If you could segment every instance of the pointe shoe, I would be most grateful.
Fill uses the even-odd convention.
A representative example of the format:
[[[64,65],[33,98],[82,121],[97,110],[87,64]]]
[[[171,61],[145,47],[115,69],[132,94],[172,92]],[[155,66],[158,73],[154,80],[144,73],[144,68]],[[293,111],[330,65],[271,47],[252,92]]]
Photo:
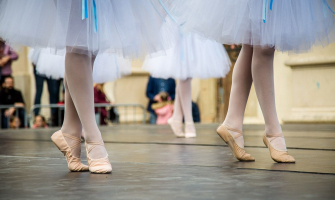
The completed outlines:
[[[174,134],[179,138],[183,138],[185,137],[185,133],[183,133],[182,128],[183,124],[181,123],[183,122],[175,121],[171,118],[169,119],[167,120],[169,121],[167,121],[171,128]]]
[[[272,141],[280,137],[284,137],[283,136],[282,134],[272,134],[270,140],[267,136],[266,138],[266,134],[264,134],[263,137],[263,141],[267,148],[268,147],[269,149],[271,158],[275,161],[279,163],[295,163],[295,158],[289,155],[287,150],[279,150],[273,147],[271,144]]]
[[[81,159],[76,157],[72,155],[71,150],[81,145],[81,141],[80,139],[68,134],[62,133],[62,131],[60,130],[56,132],[51,136],[51,139],[53,142],[64,155],[66,158],[68,165],[69,170],[75,172],[84,171],[88,171],[89,169],[89,167],[88,166],[81,163]],[[66,141],[64,137],[66,137],[68,138],[76,141],[76,143],[70,147]]]
[[[192,122],[185,122],[185,138],[193,138],[197,137],[195,130],[194,123]],[[194,131],[186,131],[187,127],[188,126],[192,126],[192,129],[194,129]]]
[[[112,172],[112,167],[110,163],[108,157],[108,153],[105,157],[97,159],[93,159],[89,157],[89,153],[96,147],[99,146],[99,145],[104,147],[104,143],[102,139],[100,142],[90,142],[86,141],[85,144],[86,148],[87,158],[89,166],[89,171],[92,173],[97,173],[101,174],[110,173]],[[88,145],[92,145],[89,147],[88,149]]]
[[[239,147],[235,140],[235,139],[239,137],[243,137],[243,135],[240,131],[227,127],[223,124],[219,126],[217,130],[217,134],[224,140],[226,144],[228,144],[234,155],[239,161],[255,161],[255,159],[249,154],[245,152],[244,147]],[[233,137],[228,130],[230,130],[239,133],[239,134]]]

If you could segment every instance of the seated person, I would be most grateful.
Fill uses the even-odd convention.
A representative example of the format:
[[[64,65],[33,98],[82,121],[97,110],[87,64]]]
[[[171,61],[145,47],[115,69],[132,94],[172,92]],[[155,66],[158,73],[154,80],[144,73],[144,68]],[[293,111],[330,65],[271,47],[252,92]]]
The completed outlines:
[[[9,125],[10,129],[16,129],[20,127],[21,123],[20,119],[19,118],[15,116],[11,116],[10,119]]]
[[[21,93],[19,90],[14,89],[14,81],[13,77],[9,76],[7,77],[6,77],[4,81],[2,90],[0,92],[0,105],[13,105],[18,107],[22,107],[22,109],[17,109],[19,118],[20,118],[21,122],[20,128],[24,127],[24,122],[23,124],[25,117],[25,112],[24,108],[25,104]],[[13,107],[10,108],[1,110],[2,122],[2,128],[9,128],[9,121],[10,117],[15,116],[16,116],[16,109]]]
[[[156,121],[157,117],[155,111],[150,106],[154,103],[160,102],[162,101],[159,94],[161,92],[167,92],[170,96],[172,101],[173,100],[175,99],[175,89],[176,85],[175,84],[175,80],[170,78],[166,79],[154,78],[150,76],[149,79],[147,86],[146,95],[149,99],[147,110],[150,114],[150,124],[156,124]]]
[[[103,89],[104,89],[104,85],[103,83],[101,84],[94,84],[94,103],[107,103],[112,105],[113,103],[109,101]],[[106,121],[108,118],[108,114],[106,108],[100,108],[100,125],[105,125],[107,124]],[[116,114],[114,111],[113,106],[109,111],[109,121],[110,119],[113,123],[116,119]],[[97,108],[95,108],[95,113],[99,113],[99,109]]]
[[[154,110],[157,117],[156,124],[158,125],[167,124],[169,118],[171,118],[173,113],[173,104],[169,95],[167,92],[160,92],[158,95],[160,96],[161,102],[155,103],[152,104],[152,109]]]
[[[41,128],[48,128],[46,121],[44,116],[38,115],[36,115],[34,121],[32,128],[34,129]]]

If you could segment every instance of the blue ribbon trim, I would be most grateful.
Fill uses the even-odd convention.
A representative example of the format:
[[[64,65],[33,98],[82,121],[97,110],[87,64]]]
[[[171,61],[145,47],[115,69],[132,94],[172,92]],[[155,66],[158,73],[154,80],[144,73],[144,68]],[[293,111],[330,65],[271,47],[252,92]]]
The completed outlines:
[[[92,1],[93,16],[93,22],[94,32],[97,33],[97,28],[98,30],[97,23],[97,15],[96,4],[95,0]]]
[[[153,3],[152,0],[150,0],[150,2],[153,7],[157,13],[164,22],[166,22],[166,21],[163,17],[159,12],[156,7]]]
[[[271,0],[270,3],[270,10],[272,10],[273,6],[273,0]]]
[[[87,0],[82,0],[82,20],[88,18],[88,11],[87,4]]]
[[[324,7],[323,11],[324,13],[324,17],[327,17],[327,12],[329,10],[334,14],[335,14],[334,10],[331,8],[327,1],[328,0],[323,0],[324,4],[323,3]],[[328,10],[327,9],[328,6]]]
[[[263,0],[263,8],[262,17],[264,24],[266,22],[267,8],[267,0]]]
[[[92,4],[93,20],[93,28],[95,33],[97,33],[97,15],[96,4],[95,0],[92,0]],[[87,19],[88,17],[88,4],[87,0],[82,0],[82,20]]]
[[[162,2],[161,0],[158,0],[161,5],[162,6],[164,10],[173,21],[177,23],[177,19],[176,21],[175,19],[171,14],[169,11]]]
[[[267,0],[263,0],[263,10],[262,17],[264,24],[266,22],[267,14]],[[270,0],[270,2],[269,9],[272,10],[273,10],[273,0]]]

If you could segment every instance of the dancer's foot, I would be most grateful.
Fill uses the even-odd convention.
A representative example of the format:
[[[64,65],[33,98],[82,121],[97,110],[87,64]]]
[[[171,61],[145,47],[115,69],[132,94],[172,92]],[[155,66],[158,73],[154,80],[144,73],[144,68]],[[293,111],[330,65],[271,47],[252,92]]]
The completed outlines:
[[[183,131],[183,123],[178,121],[173,120],[173,118],[169,118],[171,119],[168,119],[168,123],[170,126],[173,132],[177,137],[182,138],[180,137],[185,137],[185,133]]]
[[[87,171],[89,170],[88,166],[81,163],[80,154],[80,147],[81,142],[80,138],[77,138],[71,135],[64,133],[63,134],[61,130],[59,130],[52,135],[51,138],[54,143],[58,148],[64,155],[65,156],[68,163],[68,167],[70,171]],[[71,140],[72,145],[68,143],[67,140]],[[76,152],[76,155],[73,154],[73,152]],[[80,156],[75,156],[78,155]]]
[[[295,163],[295,161],[294,157],[290,156],[287,151],[284,137],[282,133],[278,134],[264,134],[263,139],[264,144],[269,148],[271,157],[274,161],[281,163]]]
[[[193,122],[185,122],[185,138],[194,138],[198,135],[196,135],[196,130]]]
[[[249,154],[245,152],[244,147],[244,142],[243,142],[243,146],[238,145],[236,141],[240,138],[241,141],[241,139],[243,140],[243,133],[235,129],[229,128],[223,124],[219,126],[217,130],[218,135],[226,142],[232,151],[235,157],[240,161],[255,161],[255,159]]]
[[[105,149],[103,140],[102,140],[98,142],[92,142],[86,141],[85,143],[87,155],[88,165],[89,163],[89,168],[90,172],[95,173],[111,173],[112,169],[112,167],[109,161],[107,152],[104,154],[106,155],[100,158],[92,158],[91,155],[93,149],[100,151],[102,150],[102,148],[106,151]],[[95,154],[97,153],[96,151]]]

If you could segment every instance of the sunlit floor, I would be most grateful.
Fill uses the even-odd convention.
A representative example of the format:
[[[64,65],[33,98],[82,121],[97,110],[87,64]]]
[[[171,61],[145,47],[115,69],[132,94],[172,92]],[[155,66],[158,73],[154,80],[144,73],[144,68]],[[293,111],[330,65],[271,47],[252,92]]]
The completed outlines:
[[[245,126],[245,136],[246,150],[255,157],[256,162],[246,163],[238,162],[232,155],[230,150],[215,132],[217,124],[197,125],[198,137],[194,139],[183,139],[175,138],[168,126],[152,126],[148,125],[101,127],[102,132],[113,168],[112,174],[98,175],[87,172],[68,172],[66,160],[50,140],[50,136],[57,129],[31,130],[0,130],[0,199],[170,199],[335,199],[335,125],[287,125],[283,126],[286,141],[290,154],[294,156],[297,164],[278,164],[271,159],[268,150],[262,142],[262,126]],[[82,159],[86,162],[84,145],[82,145]]]

